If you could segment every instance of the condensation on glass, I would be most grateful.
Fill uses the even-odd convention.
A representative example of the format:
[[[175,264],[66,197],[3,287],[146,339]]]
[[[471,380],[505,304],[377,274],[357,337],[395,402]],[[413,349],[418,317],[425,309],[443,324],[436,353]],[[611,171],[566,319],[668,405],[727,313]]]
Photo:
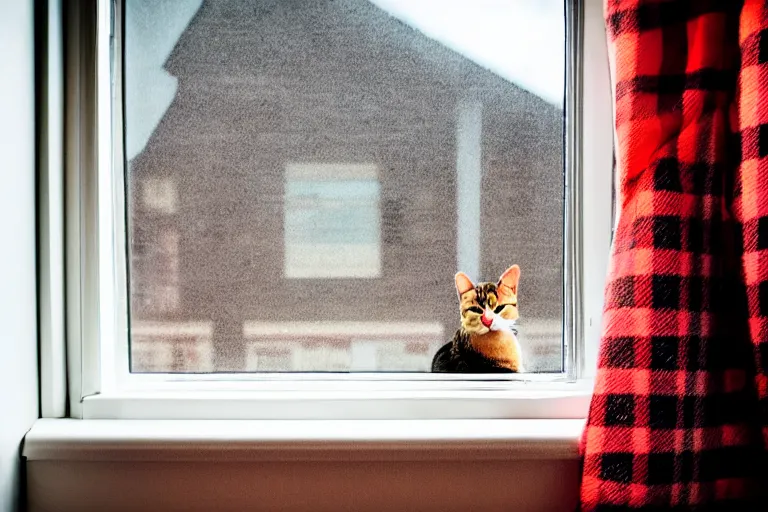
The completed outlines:
[[[124,69],[131,370],[135,372],[266,372],[429,371],[432,356],[460,325],[453,275],[460,269],[476,280],[494,280],[513,262],[522,267],[520,338],[530,372],[563,371],[563,284],[565,23],[563,0],[181,0],[174,2],[125,0]]]

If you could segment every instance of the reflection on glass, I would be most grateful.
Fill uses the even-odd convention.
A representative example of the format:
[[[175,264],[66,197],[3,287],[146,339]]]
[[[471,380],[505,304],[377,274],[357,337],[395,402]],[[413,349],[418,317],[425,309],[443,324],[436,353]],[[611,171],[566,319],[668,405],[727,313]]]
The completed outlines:
[[[563,258],[563,144],[564,22],[562,1],[548,0],[256,0],[181,0],[174,2],[125,0],[125,119],[132,372],[428,371],[434,350],[449,339],[460,323],[452,275],[461,269],[477,280],[492,279],[513,263],[521,265],[520,338],[529,371],[549,372],[562,370]],[[190,343],[186,325],[206,325],[206,333]]]

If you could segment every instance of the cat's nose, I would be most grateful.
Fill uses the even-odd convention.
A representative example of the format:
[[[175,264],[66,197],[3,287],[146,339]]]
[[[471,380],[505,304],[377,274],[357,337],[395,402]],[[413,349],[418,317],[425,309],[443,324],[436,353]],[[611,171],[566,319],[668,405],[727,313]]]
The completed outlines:
[[[491,315],[490,311],[486,310],[485,310],[481,318],[481,322],[485,327],[490,328],[491,325],[493,321],[492,315]]]

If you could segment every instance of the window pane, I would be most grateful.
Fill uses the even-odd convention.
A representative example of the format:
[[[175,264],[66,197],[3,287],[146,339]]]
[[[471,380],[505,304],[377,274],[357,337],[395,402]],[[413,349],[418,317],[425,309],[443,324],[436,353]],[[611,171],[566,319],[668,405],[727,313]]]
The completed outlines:
[[[459,269],[477,281],[495,281],[512,263],[521,265],[519,338],[528,372],[563,371],[563,272],[565,19],[561,0],[178,0],[125,0],[125,122],[131,348],[131,368],[133,372],[429,371],[433,355],[461,325],[454,275]]]

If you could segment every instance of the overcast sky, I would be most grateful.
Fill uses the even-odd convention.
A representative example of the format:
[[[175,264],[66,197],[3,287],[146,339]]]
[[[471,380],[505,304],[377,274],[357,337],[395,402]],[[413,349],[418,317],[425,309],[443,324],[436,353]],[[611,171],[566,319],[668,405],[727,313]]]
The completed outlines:
[[[426,35],[551,103],[561,106],[563,101],[565,54],[564,49],[565,39],[564,0],[368,0]]]

